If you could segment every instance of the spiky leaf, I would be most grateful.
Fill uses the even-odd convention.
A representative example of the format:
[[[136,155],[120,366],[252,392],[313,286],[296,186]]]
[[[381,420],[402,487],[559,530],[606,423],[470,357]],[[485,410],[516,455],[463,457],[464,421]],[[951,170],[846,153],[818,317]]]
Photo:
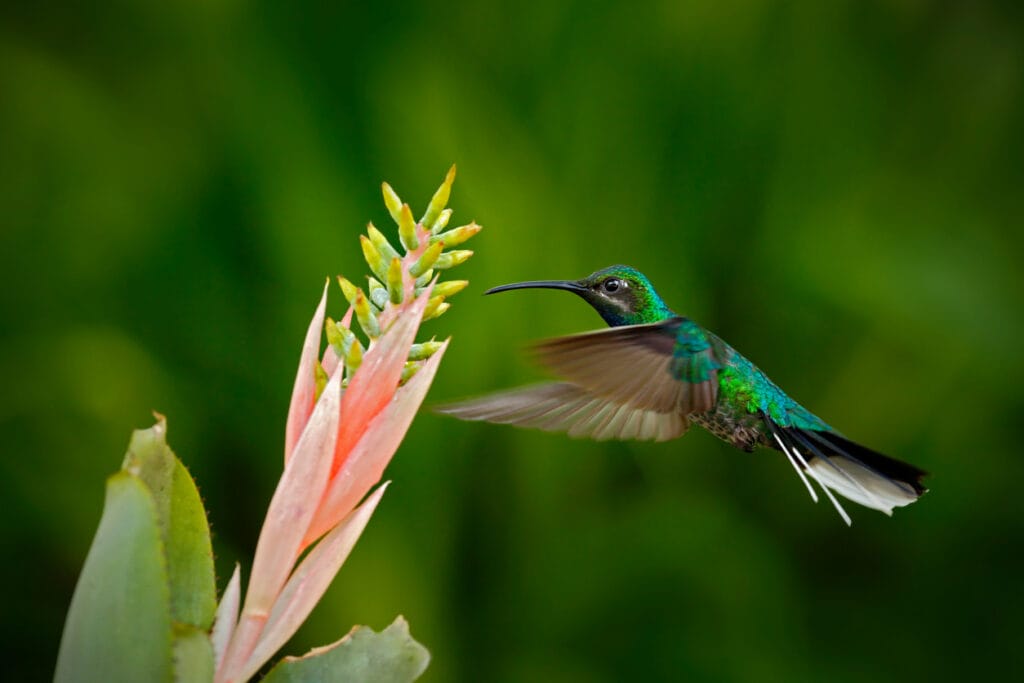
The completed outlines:
[[[166,421],[161,417],[152,428],[134,431],[122,468],[140,478],[152,494],[165,551],[170,592],[172,619],[207,631],[211,626],[216,608],[216,589],[212,548],[207,518],[197,489],[189,473],[166,443]]]
[[[56,683],[124,681],[170,682],[173,678],[171,605],[156,505],[148,487],[138,478],[122,470],[108,479],[103,515],[72,598],[59,651],[55,677]]]

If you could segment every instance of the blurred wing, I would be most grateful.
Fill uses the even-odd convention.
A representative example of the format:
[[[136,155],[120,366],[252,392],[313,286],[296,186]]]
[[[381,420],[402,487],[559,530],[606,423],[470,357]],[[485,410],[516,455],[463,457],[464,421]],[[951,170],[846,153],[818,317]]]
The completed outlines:
[[[610,439],[667,440],[681,436],[686,430],[689,421],[681,414],[674,411],[662,413],[633,406],[595,395],[578,386],[566,383],[547,383],[497,393],[479,398],[437,407],[435,411],[465,420],[482,421],[555,431],[566,431],[570,437],[604,440]]]
[[[702,329],[687,319],[675,318],[661,323],[618,327],[548,340],[537,345],[535,349],[539,360],[554,373],[574,384],[617,403],[660,413],[677,412],[683,414],[708,411],[713,408],[717,399],[717,370],[721,368]]]

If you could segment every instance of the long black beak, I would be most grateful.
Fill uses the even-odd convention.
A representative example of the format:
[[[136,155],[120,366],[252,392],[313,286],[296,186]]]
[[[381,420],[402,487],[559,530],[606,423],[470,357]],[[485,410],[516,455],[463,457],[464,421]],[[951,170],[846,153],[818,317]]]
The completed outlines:
[[[517,289],[537,288],[565,290],[580,294],[588,289],[575,281],[561,280],[543,280],[541,281],[530,281],[503,285],[491,288],[484,292],[485,295]]]

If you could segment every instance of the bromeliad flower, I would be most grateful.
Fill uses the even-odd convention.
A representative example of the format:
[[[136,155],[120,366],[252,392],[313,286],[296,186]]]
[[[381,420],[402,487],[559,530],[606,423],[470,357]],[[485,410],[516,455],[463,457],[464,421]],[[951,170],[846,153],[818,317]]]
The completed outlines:
[[[240,580],[237,566],[219,605],[212,640],[216,656],[218,682],[246,681],[292,636],[317,603],[350,552],[384,493],[387,483],[366,495],[376,484],[404,436],[433,379],[448,342],[413,343],[421,321],[442,315],[450,305],[444,300],[466,286],[466,281],[438,282],[437,272],[465,261],[473,252],[444,250],[462,243],[481,229],[474,223],[443,232],[452,213],[446,206],[455,171],[453,166],[418,223],[388,184],[383,185],[385,204],[398,226],[403,255],[371,224],[360,242],[371,271],[366,292],[341,276],[338,281],[350,307],[339,323],[325,317],[327,285],[306,333],[286,425],[285,466],[259,537],[244,605],[239,616]],[[323,356],[319,353],[321,328],[325,328],[328,344]],[[353,317],[366,336],[365,345],[352,330]]]

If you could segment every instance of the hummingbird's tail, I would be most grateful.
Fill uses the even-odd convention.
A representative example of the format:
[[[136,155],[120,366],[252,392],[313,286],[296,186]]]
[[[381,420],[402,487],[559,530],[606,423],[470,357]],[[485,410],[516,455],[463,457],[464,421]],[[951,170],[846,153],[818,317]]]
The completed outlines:
[[[891,515],[893,508],[907,505],[915,501],[928,490],[920,482],[927,473],[917,467],[874,451],[832,432],[779,426],[766,419],[777,443],[790,460],[816,500],[816,495],[804,476],[804,471],[819,483],[848,525],[851,520],[831,493],[833,491],[859,504]]]

